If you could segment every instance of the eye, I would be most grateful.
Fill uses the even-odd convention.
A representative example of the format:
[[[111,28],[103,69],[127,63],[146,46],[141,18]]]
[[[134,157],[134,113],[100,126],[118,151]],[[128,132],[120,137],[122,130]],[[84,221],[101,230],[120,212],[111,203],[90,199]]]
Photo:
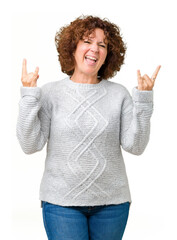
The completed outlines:
[[[84,43],[91,43],[89,41],[85,40]]]
[[[105,45],[99,45],[104,48],[105,48]]]

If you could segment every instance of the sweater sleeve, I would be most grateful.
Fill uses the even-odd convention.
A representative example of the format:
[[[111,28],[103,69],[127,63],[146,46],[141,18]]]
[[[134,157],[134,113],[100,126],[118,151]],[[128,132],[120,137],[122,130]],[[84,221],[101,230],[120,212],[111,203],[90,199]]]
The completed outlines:
[[[122,107],[121,119],[120,136],[120,143],[123,149],[128,152],[137,155],[141,155],[144,151],[149,141],[150,131],[150,119],[152,115],[153,111],[153,90],[151,91],[141,91],[134,87],[132,91],[132,98],[130,95],[128,91],[127,92],[126,96],[124,99]]]
[[[41,87],[21,87],[20,91],[21,93],[21,98],[19,102],[19,113],[17,121],[16,130],[16,135],[22,149],[24,153],[28,154],[32,154],[38,151],[42,150],[49,137],[50,121],[50,112],[49,105],[47,101],[47,89],[45,86]]]

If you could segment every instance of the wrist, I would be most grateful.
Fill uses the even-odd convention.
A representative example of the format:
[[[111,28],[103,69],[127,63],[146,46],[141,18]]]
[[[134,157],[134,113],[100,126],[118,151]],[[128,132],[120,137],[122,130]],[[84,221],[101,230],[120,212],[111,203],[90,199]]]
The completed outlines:
[[[134,87],[132,91],[132,96],[134,101],[137,102],[152,102],[153,100],[153,90],[139,90],[138,87]]]

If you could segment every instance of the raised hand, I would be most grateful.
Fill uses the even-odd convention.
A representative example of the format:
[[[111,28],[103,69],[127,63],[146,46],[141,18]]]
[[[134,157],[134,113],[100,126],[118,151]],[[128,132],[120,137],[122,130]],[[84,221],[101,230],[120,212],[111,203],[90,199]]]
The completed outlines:
[[[21,80],[24,87],[37,87],[37,79],[39,78],[38,71],[39,73],[39,69],[37,66],[34,73],[33,72],[29,73],[27,73],[27,69],[26,64],[27,66],[26,62],[27,63],[26,59],[23,59],[22,69],[22,73]]]
[[[150,77],[146,74],[142,76],[141,75],[140,70],[137,70],[137,74],[138,86],[138,90],[149,90],[149,91],[153,89],[155,81],[156,78],[159,71],[161,67],[161,65],[159,65],[154,72],[151,78],[148,78]]]

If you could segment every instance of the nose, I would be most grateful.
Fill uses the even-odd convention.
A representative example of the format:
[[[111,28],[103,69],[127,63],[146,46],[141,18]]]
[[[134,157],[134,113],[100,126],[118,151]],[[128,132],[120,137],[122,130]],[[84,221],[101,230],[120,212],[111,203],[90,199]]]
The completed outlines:
[[[100,51],[99,50],[98,45],[96,44],[92,44],[91,47],[91,51],[96,52]]]

